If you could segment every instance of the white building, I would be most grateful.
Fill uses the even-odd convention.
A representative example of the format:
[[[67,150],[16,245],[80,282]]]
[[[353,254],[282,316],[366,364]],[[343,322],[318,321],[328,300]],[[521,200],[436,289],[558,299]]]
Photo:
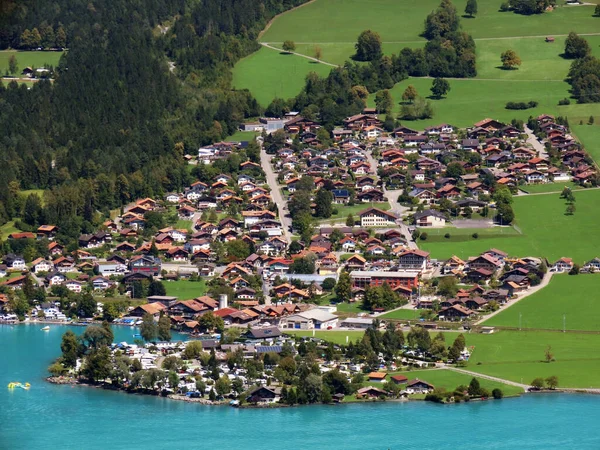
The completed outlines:
[[[281,320],[280,325],[281,328],[296,329],[327,329],[336,328],[338,323],[338,317],[326,311],[316,308],[310,310],[286,317]]]

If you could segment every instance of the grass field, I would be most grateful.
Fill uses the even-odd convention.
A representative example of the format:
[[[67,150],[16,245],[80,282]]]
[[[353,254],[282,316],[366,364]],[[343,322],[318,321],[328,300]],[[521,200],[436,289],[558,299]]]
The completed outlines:
[[[254,132],[242,131],[238,131],[232,135],[227,138],[226,141],[231,142],[235,142],[250,141],[256,138],[260,133]]]
[[[16,233],[17,233],[21,231],[14,226],[14,221],[10,221],[0,227],[0,236],[3,240],[7,238],[9,234]]]
[[[446,121],[461,127],[470,125],[484,117],[492,117],[506,121],[516,118],[522,119],[545,112],[557,115],[567,115],[573,124],[599,112],[591,105],[572,105],[557,107],[558,100],[569,96],[569,86],[563,81],[572,62],[559,57],[564,48],[564,35],[574,30],[580,33],[599,33],[598,22],[592,15],[594,6],[560,7],[552,12],[530,16],[499,12],[497,0],[483,0],[478,2],[479,11],[476,18],[463,18],[462,27],[476,39],[478,75],[476,79],[450,81],[452,89],[447,99],[434,101],[435,115],[432,119],[413,122],[411,126],[418,128]],[[417,4],[390,0],[372,0],[367,6],[359,0],[318,0],[278,17],[260,39],[277,47],[289,38],[296,43],[296,52],[313,56],[315,44],[322,48],[322,61],[338,65],[342,64],[352,56],[357,36],[365,29],[375,30],[382,36],[384,54],[398,53],[401,48],[423,46],[426,42],[420,35],[425,17],[439,4],[439,0],[426,0]],[[234,85],[238,88],[247,88],[255,95],[261,104],[266,105],[276,96],[287,98],[297,95],[303,86],[306,74],[313,70],[324,76],[332,67],[313,63],[296,56],[282,55],[276,50],[263,48],[238,63],[234,70]],[[396,104],[396,114],[401,94],[408,84],[414,84],[421,95],[428,96],[431,80],[423,79],[411,79],[398,84],[392,91]],[[499,68],[499,54],[509,48],[516,50],[523,62],[519,70],[506,71]],[[538,100],[539,107],[525,111],[511,111],[504,109],[506,101],[525,101]],[[600,55],[600,36],[586,36],[594,54]],[[461,13],[466,1],[453,2]],[[546,35],[555,36],[555,43],[543,42]],[[374,106],[374,92],[370,100],[370,106]],[[545,85],[538,81],[549,81]]]
[[[362,302],[355,302],[351,303],[347,302],[336,303],[337,311],[337,312],[342,313],[360,313],[365,311],[362,308]],[[333,293],[330,297],[330,298],[334,298],[334,294]]]
[[[185,280],[179,280],[175,281],[170,281],[164,282],[167,296],[176,296],[180,300],[186,300],[191,299],[205,295],[207,288],[205,281],[203,280],[196,282]]]
[[[391,376],[400,374],[405,376],[410,380],[417,378],[421,380],[426,381],[432,384],[437,388],[443,388],[448,391],[452,391],[457,387],[461,385],[468,386],[473,377],[472,376],[444,369],[433,369],[429,370],[419,370],[395,372],[389,374]],[[491,391],[496,388],[501,389],[505,396],[513,396],[521,394],[524,392],[522,388],[484,379],[478,378],[481,387]],[[363,386],[378,386],[378,384],[371,381],[364,381]]]
[[[485,322],[486,326],[497,326],[518,327],[520,322],[523,328],[552,329],[563,330],[563,316],[565,320],[565,329],[573,330],[600,331],[600,300],[594,295],[589,294],[600,290],[600,278],[594,274],[576,276],[562,275],[554,275],[549,286],[518,302]]]
[[[189,231],[193,230],[192,229],[193,222],[190,220],[180,220],[182,219],[178,220],[175,226],[176,229],[185,229]]]
[[[296,96],[304,84],[304,80],[309,72],[315,72],[323,76],[327,75],[332,67],[323,64],[319,64],[298,56],[280,53],[274,50],[266,48],[261,49],[238,62],[233,71],[233,86],[237,89],[249,89],[260,104],[266,107],[274,97],[287,98]]]
[[[579,190],[583,189],[580,185],[570,182],[556,182],[558,183],[553,183],[535,184],[522,186],[521,189],[526,192],[531,193],[549,193],[562,192],[565,187],[568,187],[572,190]]]
[[[361,339],[364,333],[363,331],[324,331],[314,330],[314,337],[320,339],[321,339],[338,344],[346,344],[346,337],[348,337],[349,341],[356,341],[357,339]],[[313,337],[313,330],[285,330],[285,333],[301,337]]]
[[[16,75],[20,75],[22,71],[25,67],[34,67],[39,68],[50,65],[56,67],[63,52],[41,51],[19,51],[7,50],[5,51],[0,51],[0,76],[4,75],[8,68],[9,59],[11,55],[15,55],[17,60],[18,70]]]
[[[600,108],[596,106],[596,110],[592,113],[595,117],[595,125],[591,126],[587,125],[576,125],[574,121],[571,128],[572,131],[584,146],[586,150],[598,165],[600,162]],[[587,123],[587,119],[584,119],[584,123]]]
[[[566,203],[556,194],[515,197],[513,206],[517,225],[523,234],[508,234],[504,236],[486,236],[482,230],[476,230],[480,238],[463,240],[458,235],[453,239],[446,239],[442,237],[438,239],[432,238],[425,241],[419,241],[419,247],[431,252],[431,257],[441,259],[456,255],[462,258],[478,254],[492,247],[501,249],[513,256],[543,256],[552,261],[564,256],[571,257],[578,263],[582,263],[600,254],[600,241],[592,237],[600,217],[600,210],[596,207],[600,199],[600,190],[582,190],[575,193],[577,210],[573,216],[565,215]],[[461,232],[457,229],[444,229],[452,234]]]
[[[600,334],[591,334],[548,332],[518,332],[500,331],[492,335],[470,334],[465,335],[467,346],[474,346],[468,366],[469,370],[527,384],[537,377],[558,376],[560,387],[600,387],[600,357],[597,350],[600,345]],[[545,350],[549,345],[556,361],[549,363],[544,362]],[[454,339],[449,335],[446,339]]]
[[[400,319],[415,320],[420,318],[420,311],[415,309],[398,309],[396,310],[379,316],[379,318],[384,319]]]
[[[423,30],[423,24],[427,15],[439,5],[439,0],[426,0],[418,2],[400,2],[392,0],[373,0],[368,3],[358,0],[319,0],[277,18],[260,39],[265,42],[282,42],[288,38],[298,43],[355,42],[358,35],[365,29],[377,30],[384,42],[418,41],[423,40],[419,35]],[[598,33],[597,19],[593,17],[593,6],[577,7],[561,7],[550,13],[528,16],[499,12],[499,3],[495,0],[479,0],[478,5],[478,14],[476,18],[462,20],[462,27],[476,38],[493,38],[511,36],[527,36],[565,34],[572,30],[576,30],[580,33]],[[454,1],[459,14],[463,12],[467,0]]]

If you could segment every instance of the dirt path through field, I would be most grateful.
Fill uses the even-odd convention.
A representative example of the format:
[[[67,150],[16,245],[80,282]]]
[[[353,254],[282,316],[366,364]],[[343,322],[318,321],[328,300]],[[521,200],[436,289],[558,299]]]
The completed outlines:
[[[285,14],[292,12],[298,9],[308,5],[312,3],[317,0],[311,0],[309,1],[291,9],[283,12],[275,16],[269,21],[265,27],[259,34],[257,38],[258,42],[260,40],[264,34],[271,26],[274,20],[275,20],[282,15]]]

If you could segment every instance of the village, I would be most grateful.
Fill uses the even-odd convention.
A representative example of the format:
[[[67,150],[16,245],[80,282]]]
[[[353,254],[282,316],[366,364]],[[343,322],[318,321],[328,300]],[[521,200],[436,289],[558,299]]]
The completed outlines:
[[[217,143],[186,157],[197,180],[184,191],[136,200],[91,233],[79,236],[77,243],[66,243],[56,225],[42,225],[34,232],[11,233],[1,268],[0,320],[15,322],[20,320],[87,324],[104,320],[117,325],[138,326],[167,319],[169,329],[186,333],[214,356],[212,381],[239,379],[238,394],[259,383],[247,397],[255,403],[282,402],[281,386],[270,388],[270,376],[245,378],[246,371],[231,372],[225,361],[235,352],[250,360],[282,357],[281,353],[300,352],[294,332],[343,330],[418,334],[420,329],[494,333],[494,328],[478,326],[489,316],[545,286],[553,274],[573,271],[575,266],[569,257],[549,262],[541,255],[518,258],[494,247],[463,260],[456,255],[446,260],[430,259],[430,253],[419,248],[428,231],[467,222],[472,226],[505,228],[515,219],[509,200],[530,185],[569,180],[584,187],[596,184],[596,173],[588,157],[561,122],[545,114],[525,124],[515,122],[509,126],[488,118],[463,131],[444,124],[418,132],[402,126],[386,133],[374,110],[348,118],[329,135],[316,122],[296,115],[244,125],[262,133],[255,142]],[[318,373],[335,369],[348,383],[354,372],[361,374],[352,391],[357,399],[432,393],[434,384],[395,373],[399,367],[433,367],[469,358],[464,343],[450,359],[447,350],[432,354],[428,346],[398,346],[386,360],[381,353],[368,363],[358,363],[323,360]],[[143,371],[159,370],[164,356],[182,357],[180,343],[166,343],[113,347],[113,357],[123,352],[139,360]],[[197,393],[188,375],[193,374],[202,388],[199,395],[223,400],[230,391],[205,384],[205,367],[176,363],[181,382],[168,391],[173,395]],[[576,270],[583,272],[599,271],[600,261],[597,257]],[[184,298],[168,294],[171,285],[186,286]],[[389,381],[385,390],[364,383]],[[337,401],[351,392],[344,388]]]

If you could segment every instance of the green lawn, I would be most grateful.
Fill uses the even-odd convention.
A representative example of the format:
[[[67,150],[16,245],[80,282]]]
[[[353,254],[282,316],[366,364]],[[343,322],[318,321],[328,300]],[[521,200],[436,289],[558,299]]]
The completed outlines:
[[[512,256],[543,256],[552,261],[564,256],[571,257],[578,263],[582,263],[600,254],[600,240],[594,238],[594,233],[600,220],[600,209],[596,206],[600,200],[600,190],[580,190],[575,193],[577,210],[573,216],[565,215],[566,203],[556,194],[515,197],[513,206],[516,218],[516,224],[523,234],[508,233],[504,236],[486,235],[484,230],[470,230],[466,233],[477,231],[479,235],[478,239],[457,235],[450,239],[443,238],[444,232],[461,233],[458,229],[450,230],[446,228],[434,233],[442,233],[441,237],[432,236],[425,241],[419,240],[419,247],[431,252],[432,258],[445,259],[455,254],[464,259],[494,247],[504,250]]]
[[[579,122],[572,122],[571,130],[584,146],[586,150],[595,161],[597,165],[600,161],[600,108],[599,109],[596,103],[596,110],[592,113],[595,117],[595,125],[591,126],[587,125],[575,125]],[[586,124],[588,119],[582,119]]]
[[[520,332],[500,331],[492,335],[470,334],[465,335],[467,346],[474,346],[467,369],[473,371],[527,384],[537,377],[558,376],[560,387],[593,387],[600,388],[600,356],[598,350],[600,343],[600,334],[591,334],[548,332]],[[556,361],[545,363],[545,351],[549,345]],[[453,339],[455,335],[448,335],[447,339]]]
[[[570,182],[558,182],[556,183],[535,184],[529,185],[525,185],[521,187],[521,191],[522,190],[529,193],[537,193],[562,192],[565,187],[568,187],[572,190],[579,190],[583,189],[580,185]]]
[[[257,137],[260,133],[256,132],[241,131],[237,131],[237,132],[227,138],[226,141],[230,142],[234,142],[251,141]]]
[[[400,319],[415,320],[420,318],[420,311],[415,309],[399,309],[379,316],[379,318],[384,319]]]
[[[338,344],[346,344],[346,337],[348,337],[349,341],[355,341],[362,338],[364,331],[324,331],[314,330],[314,337],[320,339]],[[285,330],[285,333],[301,337],[313,337],[313,330]]]
[[[423,24],[427,15],[439,5],[439,0],[426,0],[418,2],[401,2],[393,0],[372,0],[368,3],[358,0],[316,0],[315,2],[278,17],[260,39],[265,42],[282,42],[289,39],[299,43],[355,42],[358,35],[365,29],[372,29],[380,34],[384,42],[413,41],[423,40],[418,36],[423,30]],[[581,33],[591,33],[598,32],[597,18],[592,17],[594,6],[576,7],[561,7],[550,13],[528,16],[499,12],[499,4],[497,0],[478,0],[478,17],[471,19],[462,19],[462,27],[476,38],[485,38],[566,34],[573,29]],[[461,15],[467,0],[453,2]]]
[[[452,391],[457,387],[461,385],[468,386],[473,377],[469,375],[464,374],[445,369],[431,369],[429,370],[418,370],[395,372],[390,373],[390,376],[401,374],[405,376],[410,380],[417,378],[421,380],[426,381],[432,384],[437,388],[443,388],[448,391]],[[513,386],[480,378],[478,378],[481,386],[491,392],[493,389],[498,388],[502,390],[505,396],[514,396],[524,393],[523,389]],[[371,381],[364,381],[363,386],[373,386],[377,387],[378,384]]]
[[[193,223],[191,220],[178,220],[176,223],[175,228],[178,229],[185,229],[189,231],[193,230],[192,229]]]
[[[16,56],[18,68],[17,76],[19,76],[25,67],[31,67],[40,68],[50,65],[56,67],[63,52],[43,51],[19,51],[7,50],[5,51],[0,51],[0,75],[4,75],[8,68],[9,59],[12,54]]]
[[[170,296],[176,296],[180,300],[186,300],[196,298],[205,295],[207,289],[206,282],[203,280],[196,282],[185,280],[180,280],[176,281],[165,281],[164,283],[166,290],[166,294]]]
[[[280,53],[274,50],[266,48],[261,49],[238,62],[235,66],[233,72],[233,86],[237,89],[249,89],[261,105],[267,106],[274,97],[287,98],[296,96],[304,84],[304,80],[309,72],[315,72],[322,76],[326,76],[332,68],[323,64],[319,64],[298,56]]]
[[[362,302],[342,302],[336,304],[337,308],[337,312],[344,313],[358,313],[365,312],[362,308]]]
[[[583,274],[579,276],[562,275],[554,275],[549,285],[545,288],[522,300],[485,322],[486,326],[497,326],[518,327],[520,322],[522,328],[553,329],[563,330],[563,316],[565,319],[565,326],[567,330],[600,331],[600,300],[590,293],[600,290],[600,277],[593,274]]]

